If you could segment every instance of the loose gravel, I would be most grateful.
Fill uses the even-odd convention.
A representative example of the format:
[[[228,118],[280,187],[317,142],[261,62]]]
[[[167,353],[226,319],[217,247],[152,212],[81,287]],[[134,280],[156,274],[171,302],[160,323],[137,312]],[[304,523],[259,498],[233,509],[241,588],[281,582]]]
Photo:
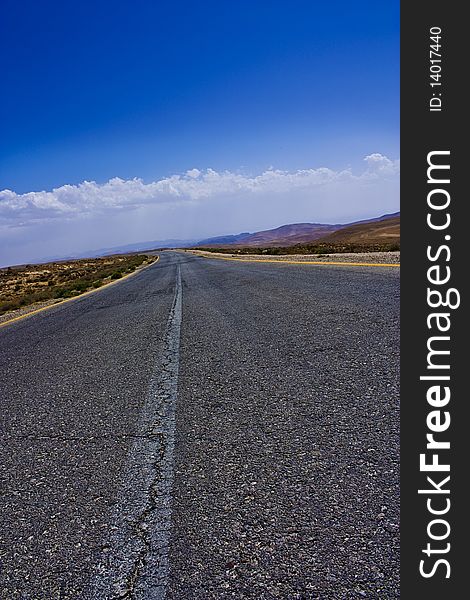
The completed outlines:
[[[366,263],[382,264],[386,263],[391,264],[400,264],[400,251],[382,252],[354,253],[316,254],[311,255],[297,254],[275,255],[269,255],[226,253],[222,253],[203,251],[189,251],[194,254],[207,257],[220,258],[233,258],[245,260],[262,261],[309,261],[323,262]]]

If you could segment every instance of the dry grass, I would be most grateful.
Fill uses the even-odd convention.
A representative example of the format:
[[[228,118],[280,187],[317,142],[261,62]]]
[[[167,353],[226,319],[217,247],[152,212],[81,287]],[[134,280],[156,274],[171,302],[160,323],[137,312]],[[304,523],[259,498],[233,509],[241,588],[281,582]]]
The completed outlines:
[[[155,261],[156,257],[142,254],[118,255],[101,258],[54,262],[37,265],[24,265],[0,269],[0,315],[35,303],[72,297],[91,289],[96,288],[133,271],[140,266]]]

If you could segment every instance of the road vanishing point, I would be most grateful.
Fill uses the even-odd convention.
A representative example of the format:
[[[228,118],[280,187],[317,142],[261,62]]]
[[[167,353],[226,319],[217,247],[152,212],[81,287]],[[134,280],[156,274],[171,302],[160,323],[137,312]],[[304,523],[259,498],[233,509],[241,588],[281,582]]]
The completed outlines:
[[[316,599],[399,598],[399,269],[229,261],[204,258],[181,252],[162,252],[159,261],[117,284],[0,328],[1,415],[0,600]]]

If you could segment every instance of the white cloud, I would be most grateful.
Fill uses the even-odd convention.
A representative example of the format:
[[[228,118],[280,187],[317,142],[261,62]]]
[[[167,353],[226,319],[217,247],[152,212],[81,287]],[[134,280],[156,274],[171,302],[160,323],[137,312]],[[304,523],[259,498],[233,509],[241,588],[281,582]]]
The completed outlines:
[[[204,171],[194,168],[181,175],[175,175],[148,183],[138,178],[127,180],[116,177],[102,184],[91,181],[85,181],[78,185],[65,185],[52,190],[18,194],[10,190],[0,191],[0,225],[12,228],[54,221],[68,221],[83,217],[94,217],[137,210],[147,207],[196,205],[227,199],[238,201],[244,206],[247,200],[263,202],[279,199],[295,204],[297,198],[311,197],[321,204],[322,197],[330,199],[338,192],[338,201],[347,201],[349,186],[357,187],[366,184],[398,180],[399,162],[378,153],[365,156],[366,170],[356,175],[350,169],[338,171],[327,168],[314,168],[290,172],[271,168],[259,175],[249,176],[228,171],[218,172],[208,168]],[[351,194],[352,201],[356,194]]]
[[[394,175],[399,173],[400,167],[400,160],[391,160],[387,157],[379,153],[374,153],[365,157],[364,160],[366,163],[368,168],[368,172],[372,173],[376,173],[384,175]]]
[[[195,178],[200,177],[198,176],[202,173],[197,168],[193,168],[193,169],[187,171],[186,174],[188,177]]]

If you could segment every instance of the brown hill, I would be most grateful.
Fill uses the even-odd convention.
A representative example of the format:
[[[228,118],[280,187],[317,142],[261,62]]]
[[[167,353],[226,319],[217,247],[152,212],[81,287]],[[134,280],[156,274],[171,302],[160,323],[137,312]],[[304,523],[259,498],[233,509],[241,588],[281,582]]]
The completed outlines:
[[[327,235],[316,241],[320,243],[335,244],[354,244],[358,245],[385,244],[400,244],[400,215],[396,214],[383,216],[378,220],[357,223],[346,226]]]
[[[284,225],[274,229],[256,232],[247,236],[231,245],[238,246],[262,247],[265,246],[289,246],[316,240],[336,231],[342,225],[335,225],[311,223],[297,223],[295,224]]]
[[[325,242],[334,244],[349,243],[375,244],[388,243],[392,244],[399,243],[399,212],[371,219],[344,224],[297,223],[285,225],[273,229],[235,235],[221,236],[200,241],[196,246],[211,248],[226,248],[230,247],[245,248],[289,247],[291,246]]]

